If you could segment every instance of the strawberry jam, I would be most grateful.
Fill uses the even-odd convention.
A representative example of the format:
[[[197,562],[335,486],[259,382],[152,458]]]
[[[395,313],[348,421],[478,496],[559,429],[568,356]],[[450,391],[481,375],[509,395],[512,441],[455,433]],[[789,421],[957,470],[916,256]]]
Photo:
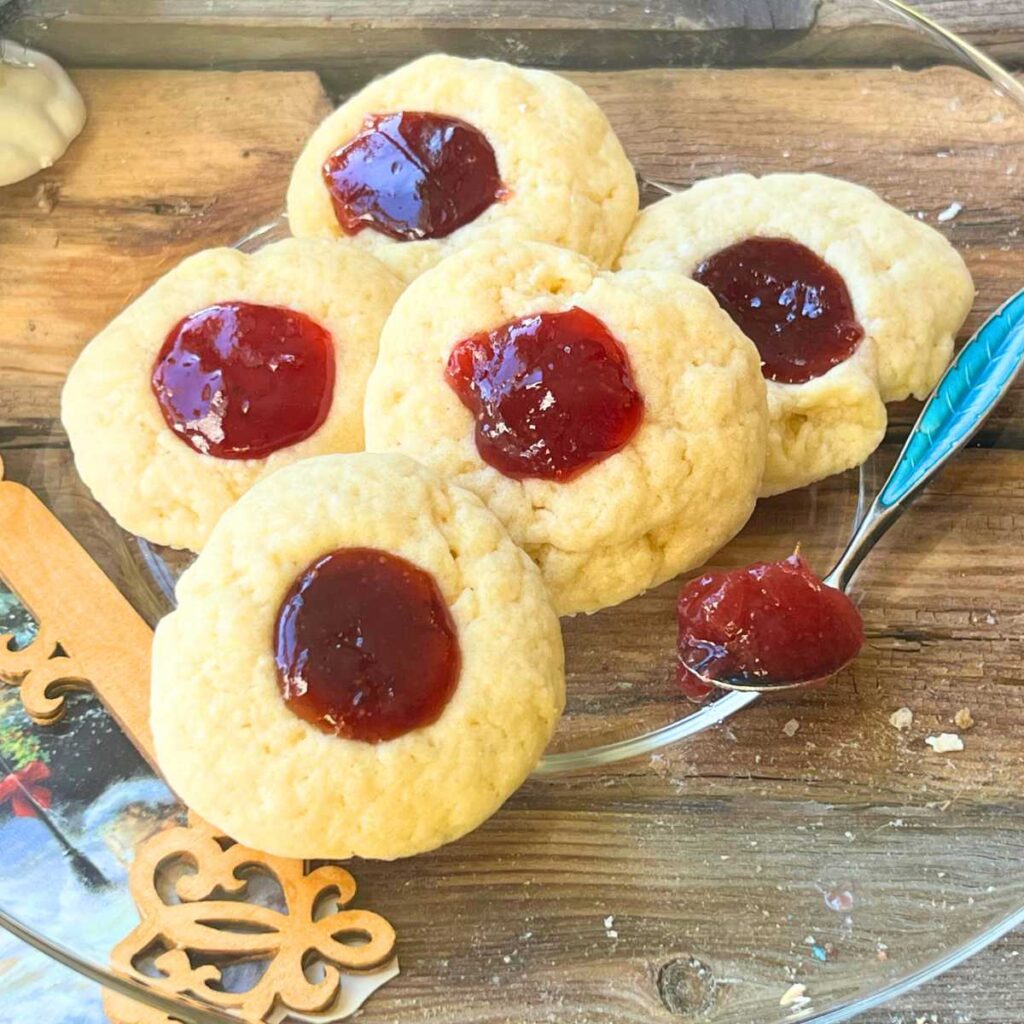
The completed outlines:
[[[446,380],[476,419],[476,445],[482,459],[505,475],[517,479],[536,478],[566,482],[624,447],[638,430],[645,406],[631,372],[627,355],[602,322],[588,312],[575,307],[563,312],[530,315],[460,341],[452,350],[446,368]]]
[[[685,585],[678,599],[678,676],[686,695],[700,700],[706,685],[694,679],[694,673],[706,680],[765,687],[812,682],[833,675],[856,656],[865,640],[860,613],[845,594],[824,584],[797,553],[781,562],[756,564],[727,573],[709,573]]]
[[[336,550],[313,563],[298,577],[280,607],[275,630],[275,653],[279,686],[284,700],[295,714],[330,734],[371,743],[389,740],[437,721],[456,689],[462,661],[455,627],[446,604],[432,576],[398,556],[368,547]]]
[[[721,306],[758,349],[762,360],[762,372],[767,379],[784,383],[803,383],[817,377],[850,357],[865,334],[854,314],[851,300],[843,278],[811,249],[785,238],[752,237],[723,249],[700,264],[693,277],[712,291]]]
[[[698,704],[702,703],[717,690],[716,686],[704,682],[695,675],[680,662],[677,667],[677,682],[683,694],[692,702]]]
[[[493,148],[481,131],[458,119],[431,113],[401,112],[367,116],[363,130],[329,157],[321,169],[339,225],[346,234],[353,235],[368,227],[397,240],[441,239],[474,220],[504,193]]]
[[[158,355],[151,374],[151,386],[167,425],[195,451],[223,459],[258,459],[310,437],[323,423],[332,403],[334,379],[334,354],[331,334],[307,316],[287,308],[230,301],[200,310],[181,320],[169,333]]]

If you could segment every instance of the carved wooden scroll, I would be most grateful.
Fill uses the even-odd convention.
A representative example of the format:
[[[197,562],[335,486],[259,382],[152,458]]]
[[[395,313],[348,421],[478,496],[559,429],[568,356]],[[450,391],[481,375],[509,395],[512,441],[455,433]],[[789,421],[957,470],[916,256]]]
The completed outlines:
[[[234,844],[194,816],[188,826],[159,832],[139,847],[131,870],[130,887],[141,917],[140,925],[113,950],[112,961],[120,971],[176,996],[186,996],[241,1015],[245,1020],[261,1021],[287,1014],[319,1014],[334,1006],[342,1016],[363,1002],[345,1002],[343,988],[353,982],[346,972],[369,972],[386,964],[394,955],[395,932],[385,919],[369,911],[345,909],[357,890],[353,877],[338,865],[324,865],[307,872],[298,861],[277,858]],[[167,1019],[163,1014],[110,991],[104,995],[108,1014],[121,1024],[156,1024]],[[223,988],[223,968],[250,961],[263,961],[266,967],[255,983],[238,993]],[[281,888],[283,912],[248,899],[253,871],[271,876]],[[183,866],[187,871],[168,886],[167,873]]]

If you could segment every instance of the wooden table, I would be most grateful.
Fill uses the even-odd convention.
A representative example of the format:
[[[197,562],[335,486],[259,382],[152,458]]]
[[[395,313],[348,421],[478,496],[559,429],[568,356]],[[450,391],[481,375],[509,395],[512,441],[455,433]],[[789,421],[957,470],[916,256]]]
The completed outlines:
[[[922,1019],[929,1024],[1005,1024],[1024,1020],[1024,932],[1018,931],[1010,934],[970,960],[930,983],[880,1009],[857,1018],[864,1024],[915,1024]],[[919,0],[917,7],[1015,69],[1024,67],[1024,0]]]
[[[221,105],[220,130],[203,137],[167,135],[167,119],[177,107],[189,108],[188,83],[183,78],[149,79],[146,90],[135,89],[131,73],[89,70],[78,77],[92,109],[91,125],[66,162],[37,180],[9,190],[0,206],[0,260],[7,255],[0,284],[0,320],[4,348],[0,368],[0,442],[13,477],[22,478],[49,443],[61,379],[76,351],[117,308],[182,255],[203,245],[231,242],[245,226],[276,214],[289,162],[327,102],[314,75],[280,75],[272,123],[263,115],[261,74],[225,76],[213,106]],[[938,1024],[1004,1024],[1024,1020],[1024,977],[1017,968],[1024,949],[1024,935],[1016,934],[997,944],[966,965],[884,1009],[862,1017],[866,1024],[915,1024],[920,1019]],[[1024,0],[925,0],[920,7],[1015,67],[1024,67]],[[1008,294],[1022,264],[1020,249],[973,266],[984,295]],[[654,0],[624,0],[616,5],[576,0],[579,18],[624,22],[637,5],[670,14],[671,4]],[[722,2],[722,19],[744,20],[756,6],[759,17],[810,17],[816,4],[749,4]],[[79,6],[95,11],[96,25],[79,38],[91,63],[105,64],[103,17],[113,8],[102,0],[89,0]],[[655,171],[663,142],[624,121],[615,126]],[[181,0],[158,44],[170,47],[197,39],[174,18],[206,6],[197,0]],[[57,20],[44,40],[55,53],[70,45],[69,25]],[[437,19],[481,9],[479,0],[434,5]],[[138,36],[134,62],[145,66],[155,54],[152,36]],[[548,5],[542,0],[525,0],[519,12],[542,23]],[[914,414],[911,408],[894,411],[892,440],[897,440]],[[327,87],[342,88],[364,67],[354,58],[351,70],[338,72]],[[261,45],[278,54],[279,39],[262,37],[257,26],[251,40],[257,61]],[[864,179],[872,181],[879,150],[864,150]],[[930,216],[957,196],[941,191],[931,197]],[[123,140],[138,141],[130,166],[124,159]],[[602,100],[602,81],[598,75],[585,83]],[[371,18],[375,5],[368,1],[352,18]],[[1019,384],[1012,402],[1018,410],[1024,402],[1024,386]],[[771,88],[752,90],[763,102],[772,103]],[[189,152],[202,152],[202,167],[188,165]],[[117,119],[117,131],[102,131],[105,117]],[[315,6],[314,0],[299,0],[292,11]],[[203,133],[203,120],[188,123],[189,131]],[[869,134],[871,119],[866,113],[858,129]],[[776,151],[771,170],[787,166]],[[699,170],[715,173],[712,155]],[[985,225],[978,225],[976,238],[983,246]],[[988,137],[978,136],[979,161]],[[150,151],[146,139],[153,139],[163,151]],[[1007,213],[1021,221],[1023,205]],[[638,82],[656,96],[657,84]],[[614,97],[609,97],[609,113],[615,121]],[[207,82],[194,85],[207,96]],[[980,472],[966,465],[965,477]],[[941,160],[933,169],[940,181]],[[964,231],[974,230],[966,217]]]
[[[945,975],[884,1007],[856,1018],[864,1024],[915,1024],[923,1018],[927,1024],[1005,1024],[1024,1020],[1024,932],[1017,930]],[[1024,68],[1024,0],[918,0],[918,8],[1014,69]]]

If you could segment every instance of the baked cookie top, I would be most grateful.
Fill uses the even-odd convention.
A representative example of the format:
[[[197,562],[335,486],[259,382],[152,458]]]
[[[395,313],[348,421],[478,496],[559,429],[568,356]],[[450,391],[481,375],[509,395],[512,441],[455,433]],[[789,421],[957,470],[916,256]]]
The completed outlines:
[[[470,60],[437,54],[425,56],[371,83],[327,117],[311,137],[294,168],[287,199],[288,218],[294,235],[338,238],[348,233],[353,242],[383,260],[403,279],[410,280],[458,248],[483,239],[537,239],[574,249],[609,267],[638,210],[638,193],[634,170],[601,109],[579,87],[552,72],[524,69],[486,59]]]
[[[382,333],[379,359],[368,384],[365,417],[368,450],[397,450],[421,460],[483,498],[541,568],[560,614],[594,610],[620,602],[701,562],[737,532],[751,513],[763,470],[766,408],[757,352],[703,287],[677,274],[660,271],[602,272],[581,255],[543,244],[483,242],[455,254],[414,282],[399,299]]]
[[[492,814],[532,770],[551,736],[564,702],[563,652],[558,622],[538,570],[477,498],[404,456],[360,454],[318,457],[284,469],[257,484],[221,518],[203,551],[177,584],[178,608],[159,623],[154,644],[151,719],[161,769],[184,802],[240,842],[284,857],[397,859],[458,839]],[[325,726],[288,702],[325,684],[308,671],[299,681],[283,676],[281,662],[296,652],[281,639],[310,639],[300,624],[286,637],[290,597],[303,587],[304,614],[314,613],[316,594],[307,586],[311,567],[322,570],[324,559],[369,551],[384,563],[398,562],[441,603],[428,630],[445,648],[442,661],[457,666],[440,701],[411,728],[375,730],[382,714],[394,726],[396,708],[408,710],[408,686],[419,687],[426,667],[441,664],[408,614],[400,615],[401,643],[388,643],[378,616],[380,595],[368,584],[330,595],[335,635],[339,616],[353,615],[349,631],[331,638],[332,646],[348,644],[359,673],[372,679],[375,663],[390,650],[417,660],[410,675],[389,675],[384,686],[366,688],[345,705],[351,728]],[[375,708],[370,730],[354,716],[368,706]],[[314,649],[298,661],[315,667],[319,653]],[[325,685],[340,692],[346,682],[340,675]]]
[[[955,337],[973,302],[973,284],[961,257],[938,231],[891,206],[867,188],[820,174],[770,174],[760,178],[741,173],[705,180],[642,211],[624,245],[619,267],[670,269],[705,281],[729,309],[729,280],[721,264],[731,261],[733,270],[742,259],[760,259],[769,270],[777,258],[776,290],[766,300],[798,326],[814,321],[843,288],[850,306],[849,320],[859,331],[833,363],[788,374],[784,369],[767,382],[771,414],[768,460],[762,494],[770,494],[800,486],[861,463],[880,441],[886,426],[884,402],[928,395],[949,362]],[[809,284],[800,278],[808,262],[791,275],[785,262],[801,257],[797,249],[807,249],[839,278],[838,286],[823,273]],[[733,279],[733,312],[741,320],[751,315],[755,294],[749,277],[738,285]],[[772,377],[772,354],[766,351],[766,376]],[[768,242],[790,250],[771,254]]]
[[[184,260],[124,310],[86,346],[70,372],[62,395],[62,417],[82,480],[123,528],[158,543],[198,551],[222,512],[261,477],[287,463],[316,454],[360,450],[363,445],[362,406],[365,383],[376,357],[379,332],[402,285],[384,266],[357,247],[320,240],[292,239],[270,245],[250,256],[232,249],[206,250]]]

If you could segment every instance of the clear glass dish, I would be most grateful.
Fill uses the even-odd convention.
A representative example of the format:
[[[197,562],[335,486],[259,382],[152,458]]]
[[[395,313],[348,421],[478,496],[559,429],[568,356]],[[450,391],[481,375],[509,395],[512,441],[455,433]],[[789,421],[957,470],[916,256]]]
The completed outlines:
[[[570,707],[539,772],[490,823],[454,846],[404,863],[354,863],[361,905],[385,914],[398,929],[403,973],[366,1004],[363,1021],[699,1020],[717,1023],[843,1020],[944,970],[1024,919],[1023,690],[1019,678],[1024,635],[1022,400],[1018,387],[979,435],[873,554],[853,585],[870,634],[863,658],[825,689],[788,693],[741,710],[731,697],[695,711],[673,683],[675,581],[614,610],[565,621]],[[974,272],[979,292],[969,331],[1018,285],[1024,163],[1024,92],[992,61],[896,2],[778,2],[735,16],[699,2],[437,4],[243,0],[212,13],[206,5],[72,3],[23,3],[5,32],[76,67],[313,70],[334,100],[383,70],[436,48],[550,67],[575,76],[604,105],[646,184],[645,198],[724,171],[817,170],[859,181],[948,233]],[[77,697],[65,723],[42,730],[18,715],[7,690],[0,713],[0,775],[44,754],[51,773],[52,809],[24,818],[0,807],[0,920],[17,935],[96,981],[133,990],[108,964],[109,951],[135,923],[124,872],[134,843],[180,811],[95,701]],[[56,415],[60,376],[76,345],[59,349],[32,412],[6,414],[0,444],[8,475],[38,492],[151,622],[168,608],[170,583],[187,559],[154,550],[118,530],[78,483]],[[918,410],[910,403],[892,408],[887,442],[861,470],[761,503],[749,526],[714,562],[727,566],[786,555],[797,542],[821,572],[830,566],[883,477]],[[174,252],[233,241],[269,221],[279,208],[233,196],[225,217],[175,221]],[[29,214],[40,180],[0,191],[0,213],[25,234],[42,230]],[[936,755],[924,744],[967,705],[977,722],[960,754]],[[33,962],[0,940],[0,954],[13,958],[4,998],[34,1000]],[[0,377],[0,408],[21,402],[17,347]],[[182,1021],[225,1019],[215,1012],[164,1003]],[[898,733],[887,717],[902,705],[916,713],[911,731]],[[803,1002],[779,1005],[795,982],[807,986]],[[140,275],[117,301],[123,303],[150,281]],[[96,228],[117,238],[114,212]],[[41,180],[61,182],[60,163]]]

